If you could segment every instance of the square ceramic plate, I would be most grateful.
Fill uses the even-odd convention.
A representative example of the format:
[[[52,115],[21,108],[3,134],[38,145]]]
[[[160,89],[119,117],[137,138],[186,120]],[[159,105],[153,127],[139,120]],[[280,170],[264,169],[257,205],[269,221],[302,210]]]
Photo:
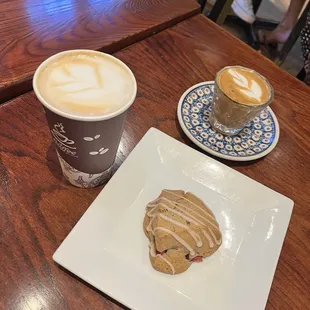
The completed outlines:
[[[56,262],[100,290],[132,309],[149,310],[229,309],[248,310],[264,309],[293,207],[293,201],[216,161],[198,152],[155,129],[150,129],[82,217],[55,253],[53,257]],[[154,270],[149,262],[148,241],[143,232],[142,225],[146,204],[158,196],[161,190],[167,188],[191,191],[205,201],[215,214],[223,234],[223,242],[220,248],[214,255],[200,263],[193,264],[185,273],[173,276],[160,273]]]

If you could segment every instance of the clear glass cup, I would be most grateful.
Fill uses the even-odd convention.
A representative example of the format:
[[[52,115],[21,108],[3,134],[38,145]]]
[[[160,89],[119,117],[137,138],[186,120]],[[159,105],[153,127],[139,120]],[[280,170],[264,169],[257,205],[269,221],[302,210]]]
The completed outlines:
[[[260,74],[255,71],[254,70],[239,66],[228,66],[220,70],[216,75],[214,89],[214,95],[213,99],[212,110],[209,120],[213,128],[217,131],[225,135],[229,136],[238,134],[245,126],[251,120],[264,109],[273,101],[274,95],[274,91],[267,79]],[[267,101],[260,104],[248,105],[244,104],[234,101],[227,96],[221,89],[219,85],[219,77],[224,70],[227,70],[231,68],[238,68],[243,69],[250,70],[257,74],[264,81],[268,87],[270,91],[270,95]]]

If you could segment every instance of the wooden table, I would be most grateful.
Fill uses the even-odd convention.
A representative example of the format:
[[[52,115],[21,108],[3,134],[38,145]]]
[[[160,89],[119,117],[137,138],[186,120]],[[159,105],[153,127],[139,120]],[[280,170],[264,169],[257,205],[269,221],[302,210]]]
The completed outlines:
[[[149,128],[153,126],[181,141],[194,147],[182,132],[176,119],[176,109],[179,98],[186,89],[197,82],[213,79],[215,74],[221,67],[231,64],[240,64],[256,69],[269,79],[275,90],[275,101],[271,106],[278,118],[281,130],[279,142],[275,150],[263,159],[248,163],[224,162],[235,169],[294,200],[295,204],[291,220],[266,308],[276,310],[309,309],[310,299],[309,291],[310,249],[309,235],[310,227],[310,135],[309,88],[250,48],[202,16],[198,15],[115,54],[132,68],[138,83],[138,93],[136,101],[130,110],[116,162],[115,169],[121,164]],[[121,307],[102,294],[55,265],[52,260],[53,253],[97,195],[102,188],[87,190],[75,188],[65,182],[59,167],[43,112],[33,93],[28,93],[0,107],[0,143],[1,147],[0,222],[1,241],[0,254],[0,308],[8,309],[117,309]]]
[[[110,0],[106,1],[100,0],[50,0],[46,1],[32,0],[1,0],[0,5],[0,103],[31,90],[31,79],[35,70],[42,61],[57,52],[69,49],[84,48],[105,51],[111,53],[168,27],[199,12],[200,8],[196,0]]]

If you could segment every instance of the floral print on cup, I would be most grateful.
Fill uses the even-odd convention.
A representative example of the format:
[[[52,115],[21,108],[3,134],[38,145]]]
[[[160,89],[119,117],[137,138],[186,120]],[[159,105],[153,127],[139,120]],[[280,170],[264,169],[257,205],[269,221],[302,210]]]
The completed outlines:
[[[111,168],[101,173],[97,174],[91,174],[82,172],[74,168],[70,165],[60,156],[58,152],[57,153],[57,154],[62,170],[64,176],[72,185],[83,188],[92,188],[100,185],[107,181],[109,179],[111,172]]]

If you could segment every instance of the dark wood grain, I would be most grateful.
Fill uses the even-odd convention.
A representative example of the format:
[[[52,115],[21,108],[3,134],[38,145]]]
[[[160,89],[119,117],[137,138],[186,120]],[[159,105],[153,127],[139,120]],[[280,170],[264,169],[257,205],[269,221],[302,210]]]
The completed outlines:
[[[309,88],[250,48],[205,18],[199,15],[114,54],[128,64],[135,74],[138,84],[138,96],[129,113],[114,170],[119,166],[150,127],[155,127],[190,146],[195,147],[183,134],[176,120],[176,109],[179,98],[186,89],[196,83],[213,79],[216,72],[223,66],[237,64],[254,68],[267,77],[275,88],[275,100],[272,107],[278,118],[281,130],[279,142],[275,150],[263,159],[249,163],[223,162],[235,169],[294,200],[295,204],[289,228],[281,254],[268,302],[267,309],[277,310],[308,309],[310,302],[309,290],[310,250],[310,133]],[[33,93],[28,93],[0,107],[0,177],[0,230],[1,234],[0,263],[0,302],[3,309],[119,309],[117,305],[55,265],[52,260],[52,254],[99,192],[100,188],[89,190],[78,189],[68,185],[62,177],[42,110]]]
[[[41,62],[50,56],[58,52],[69,49],[84,48],[105,51],[111,53],[155,33],[199,12],[200,8],[197,2],[193,0],[73,0],[50,0],[46,1],[30,0],[1,0],[0,5],[0,103],[31,90],[31,79],[35,70]]]

